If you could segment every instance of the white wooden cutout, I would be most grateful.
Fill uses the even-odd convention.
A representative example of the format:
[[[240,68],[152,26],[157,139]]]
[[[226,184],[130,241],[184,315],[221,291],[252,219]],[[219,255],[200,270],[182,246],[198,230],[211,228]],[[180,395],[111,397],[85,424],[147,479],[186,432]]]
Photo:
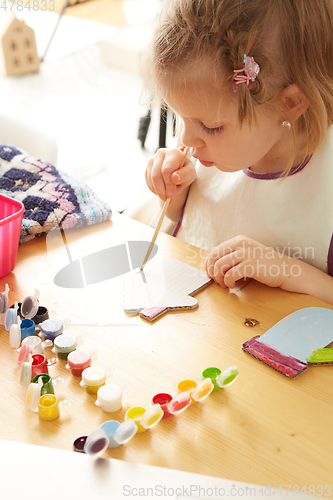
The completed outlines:
[[[135,270],[125,276],[124,287],[124,309],[127,314],[138,314],[148,321],[152,321],[163,314],[168,310],[176,310],[193,309],[198,306],[198,301],[192,296],[205,287],[210,284],[211,280],[206,273],[190,265],[175,259],[168,259],[155,264],[151,263],[145,267],[144,271]]]

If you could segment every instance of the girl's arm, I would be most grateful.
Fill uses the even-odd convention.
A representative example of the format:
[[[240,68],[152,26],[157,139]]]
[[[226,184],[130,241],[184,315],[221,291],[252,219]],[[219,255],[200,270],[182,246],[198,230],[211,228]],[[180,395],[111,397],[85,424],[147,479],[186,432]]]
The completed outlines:
[[[222,243],[212,250],[206,261],[206,270],[208,275],[223,287],[233,288],[237,280],[248,277],[253,278],[260,282],[272,287],[279,287],[288,291],[308,294],[333,305],[333,278],[324,272],[305,262],[280,253],[245,236],[238,236],[232,239]]]
[[[324,301],[333,304],[333,278],[324,272],[305,262],[297,260],[299,266],[300,272],[298,279],[287,278],[281,288],[288,291],[292,291],[301,293],[305,293]]]

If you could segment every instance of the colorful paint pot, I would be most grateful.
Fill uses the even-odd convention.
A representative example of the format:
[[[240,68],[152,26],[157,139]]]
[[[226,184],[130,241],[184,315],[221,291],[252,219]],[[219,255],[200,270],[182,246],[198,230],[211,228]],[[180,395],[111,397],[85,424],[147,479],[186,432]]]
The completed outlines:
[[[9,339],[10,345],[12,348],[16,348],[16,349],[20,346],[21,342],[21,329],[20,325],[21,321],[19,317],[17,319],[17,323],[13,323],[10,327]],[[32,336],[31,338],[37,338],[36,336]],[[29,338],[31,337],[26,337]]]
[[[141,420],[144,415],[146,411],[146,409],[142,407],[133,407],[129,409],[128,409],[125,415],[125,420],[129,420],[130,419],[134,420],[135,424],[136,424],[138,429],[138,433],[144,432],[146,429],[141,424]]]
[[[161,407],[163,411],[163,418],[167,418],[171,416],[173,415],[168,411],[167,407],[170,402],[171,402],[172,398],[173,397],[169,394],[165,393],[157,393],[152,399],[152,404],[159,404]]]
[[[138,432],[138,428],[134,420],[130,419],[120,424],[118,421],[112,420],[104,422],[101,426],[101,429],[105,432],[108,437],[109,441],[108,448],[115,448],[127,442],[134,437],[134,435]]]
[[[28,408],[33,411],[38,411],[38,406],[39,400],[41,396],[41,390],[43,383],[42,379],[40,378],[39,378],[36,383],[30,383],[27,390],[26,397],[26,403]]]
[[[22,347],[25,345],[27,345],[32,355],[33,354],[43,354],[42,342],[40,338],[38,336],[34,335],[35,336],[29,336],[23,339],[22,343]],[[14,325],[13,324],[11,328],[13,328]]]
[[[54,389],[52,380],[51,376],[47,373],[43,373],[35,375],[30,382],[34,384],[38,384],[42,383],[40,391],[40,395],[49,394],[54,394]]]
[[[232,365],[222,372],[219,368],[212,367],[205,369],[202,373],[202,377],[203,379],[207,378],[211,379],[214,385],[214,392],[226,387],[232,384],[238,377],[239,373],[237,367],[234,365]]]
[[[106,378],[106,374],[104,369],[100,367],[96,366],[94,367],[90,367],[83,370],[82,375],[82,379],[80,383],[81,387],[85,387],[87,392],[90,393],[96,394],[100,388],[105,384]]]
[[[6,282],[5,287],[5,291],[0,293],[0,315],[5,314],[8,308],[9,304],[8,295],[10,290],[8,285]]]
[[[235,382],[239,375],[239,373],[236,365],[232,365],[226,369],[216,378],[216,382],[221,388],[225,388],[229,386],[233,383]]]
[[[20,326],[21,332],[21,342],[25,337],[36,335],[35,324],[31,319],[23,319],[21,322]]]
[[[75,336],[70,334],[61,334],[54,338],[54,351],[60,359],[65,359],[66,361],[69,354],[69,353],[75,350],[77,345],[77,341]]]
[[[88,436],[82,436],[78,438],[73,442],[73,451],[81,453],[85,453],[84,450],[84,446],[86,442]]]
[[[45,321],[49,319],[49,312],[47,308],[43,306],[39,306],[35,316],[34,315],[31,319],[35,322],[34,323],[39,325],[40,324]]]
[[[11,307],[7,309],[5,316],[5,328],[9,333],[12,324],[17,324],[18,314],[18,305],[16,301],[13,307],[12,305]]]
[[[52,394],[45,394],[40,397],[38,405],[38,413],[40,419],[49,421],[58,418],[60,414],[59,409],[59,402],[56,396]]]
[[[208,397],[214,389],[214,385],[210,378],[206,378],[202,380],[202,381],[198,383],[196,388],[195,390],[191,392],[191,396],[192,400],[198,402],[202,401]]]
[[[112,384],[106,384],[98,389],[97,394],[97,399],[95,403],[96,406],[100,406],[105,412],[111,413],[116,412],[120,410],[122,406],[122,391],[120,387],[116,385]]]
[[[48,367],[53,365],[57,363],[57,359],[53,358],[49,360],[42,354],[36,354],[32,355],[31,377],[32,378],[39,374],[47,374],[48,372]]]
[[[20,385],[27,388],[29,385],[31,381],[32,375],[31,376],[32,370],[32,365],[31,361],[24,361],[21,366],[20,381]]]
[[[66,368],[70,369],[73,376],[81,377],[83,370],[91,366],[91,357],[89,353],[85,351],[74,350],[68,354]]]
[[[179,393],[184,392],[189,392],[190,394],[190,396],[195,389],[196,389],[197,385],[197,384],[195,381],[191,380],[184,380],[180,382],[179,382],[177,386],[177,389]],[[192,403],[195,403],[196,401],[191,397]]]
[[[109,442],[108,436],[106,435],[105,431],[101,429],[97,429],[97,430],[91,433],[87,438],[84,445],[84,452],[87,454],[96,456],[100,455],[108,448]]]
[[[18,359],[17,361],[19,366],[22,366],[22,363],[25,362],[30,361],[31,363],[31,351],[29,346],[27,345],[22,345],[19,351]]]
[[[22,301],[20,309],[20,313],[22,317],[31,319],[35,316],[38,310],[39,306],[39,291],[35,289],[35,295],[33,296],[28,296]]]
[[[210,378],[214,386],[213,392],[215,392],[221,389],[221,386],[216,383],[216,378],[221,375],[221,370],[215,367],[211,367],[204,369],[201,375],[202,379],[209,378]]]
[[[41,335],[44,339],[51,340],[53,343],[55,338],[61,334],[62,334],[63,330],[63,323],[60,319],[56,318],[51,318],[53,319],[48,319],[39,324],[40,327]]]
[[[156,426],[160,421],[163,417],[164,412],[159,404],[154,404],[145,412],[140,422],[141,426],[146,429],[150,429]]]
[[[167,408],[170,413],[174,415],[182,412],[188,408],[191,404],[191,397],[189,392],[183,392],[181,393],[180,393],[174,398],[172,400],[168,405]]]

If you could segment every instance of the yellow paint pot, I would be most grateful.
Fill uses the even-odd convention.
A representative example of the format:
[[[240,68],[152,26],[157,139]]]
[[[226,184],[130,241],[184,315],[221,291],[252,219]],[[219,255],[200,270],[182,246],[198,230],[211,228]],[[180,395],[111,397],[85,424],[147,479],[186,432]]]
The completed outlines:
[[[133,407],[126,411],[125,420],[133,419],[136,424],[138,428],[138,433],[143,432],[146,430],[141,424],[141,420],[144,415],[146,411],[146,409],[142,407]]]
[[[179,382],[177,386],[177,390],[179,393],[183,392],[187,392],[190,394],[191,398],[191,404],[196,403],[196,400],[192,398],[192,392],[197,389],[197,384],[195,381],[191,380],[184,380],[180,382]]]
[[[41,396],[39,400],[38,409],[39,418],[46,420],[51,420],[55,419],[59,417],[59,404],[58,400],[56,396],[52,394],[46,394]]]

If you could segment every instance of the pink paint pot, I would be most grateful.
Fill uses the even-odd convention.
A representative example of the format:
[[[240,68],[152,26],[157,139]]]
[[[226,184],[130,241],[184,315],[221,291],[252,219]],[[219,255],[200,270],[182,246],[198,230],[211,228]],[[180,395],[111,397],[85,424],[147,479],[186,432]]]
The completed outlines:
[[[164,413],[163,418],[167,418],[173,415],[173,414],[168,411],[167,407],[170,402],[171,402],[172,398],[171,394],[165,393],[157,393],[152,399],[152,404],[159,404],[161,407]]]
[[[178,414],[182,412],[188,408],[191,404],[191,398],[190,393],[186,391],[186,392],[179,393],[176,397],[174,397],[167,407],[168,411],[172,414]]]
[[[91,357],[89,353],[85,351],[80,351],[76,350],[69,353],[67,359],[67,363],[66,368],[70,369],[73,376],[81,377],[83,370],[91,366]]]
[[[48,370],[48,366],[50,366],[58,362],[56,358],[52,358],[51,360],[47,360],[47,358],[42,354],[34,354],[32,357],[31,374],[31,378],[32,378],[39,374],[44,373],[49,373]]]

